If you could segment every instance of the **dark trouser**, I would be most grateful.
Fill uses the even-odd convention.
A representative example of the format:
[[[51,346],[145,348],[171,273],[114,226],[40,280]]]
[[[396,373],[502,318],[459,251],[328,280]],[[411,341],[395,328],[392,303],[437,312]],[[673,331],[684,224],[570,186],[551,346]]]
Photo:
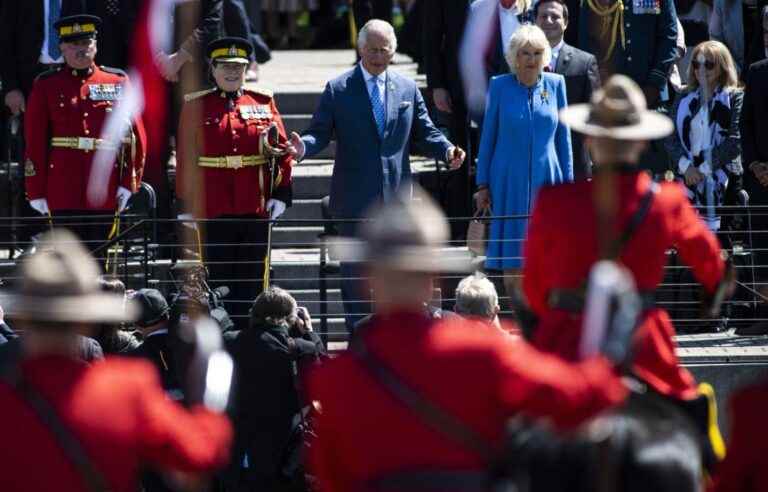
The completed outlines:
[[[230,293],[225,303],[226,309],[239,329],[246,328],[248,320],[248,312],[255,297],[262,292],[265,255],[267,251],[268,224],[255,215],[226,215],[218,218],[223,219],[248,219],[240,221],[213,221],[205,223],[205,262],[209,272],[210,287],[226,286],[230,288]]]
[[[355,324],[360,320],[372,312],[370,293],[367,281],[362,278],[366,273],[364,265],[360,263],[341,262],[340,266],[342,299],[344,304],[345,316],[345,323],[347,330],[350,335],[353,333]],[[340,235],[346,237],[356,237],[357,231],[357,224],[351,223],[343,223],[336,225]]]
[[[81,240],[89,250],[93,250],[104,244],[107,240],[114,221],[113,215],[108,211],[68,210],[51,211],[53,216],[52,222],[55,227],[64,227],[73,231]],[[98,256],[105,256],[107,251],[102,251]]]
[[[755,265],[758,265],[755,274],[759,283],[768,282],[768,238],[768,202],[768,188],[762,186],[755,177],[751,170],[745,169],[744,180],[744,189],[749,193],[750,209],[747,226],[752,232],[748,234],[748,240],[750,247],[753,252]]]

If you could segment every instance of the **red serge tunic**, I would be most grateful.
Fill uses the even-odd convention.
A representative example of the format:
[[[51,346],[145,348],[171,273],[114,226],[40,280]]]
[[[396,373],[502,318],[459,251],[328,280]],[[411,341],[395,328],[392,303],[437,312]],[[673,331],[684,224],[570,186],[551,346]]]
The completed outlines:
[[[598,260],[598,244],[593,202],[593,183],[585,181],[543,189],[540,193],[530,222],[525,249],[523,289],[528,302],[540,320],[533,336],[533,344],[542,350],[560,355],[568,360],[577,360],[582,328],[582,315],[550,307],[548,301],[550,293],[555,289],[580,289],[587,278],[591,267]],[[678,184],[664,182],[654,197],[648,213],[622,251],[619,260],[633,272],[638,291],[654,291],[663,278],[667,249],[674,246],[708,292],[713,293],[724,276],[725,266],[717,239],[700,219]],[[675,352],[674,329],[667,313],[660,308],[646,311],[635,342],[633,368],[636,374],[662,394],[686,400],[696,395],[695,383],[689,372],[680,366]],[[620,199],[615,236],[619,236],[651,184],[651,179],[643,171],[617,175],[617,195]]]
[[[182,110],[178,133],[179,143],[177,151],[177,194],[192,212],[191,203],[202,201],[202,218],[215,218],[227,215],[254,215],[268,217],[265,206],[269,196],[270,170],[261,147],[260,136],[273,122],[277,124],[280,143],[286,142],[285,128],[270,92],[247,88],[232,99],[220,90],[209,90],[187,96]],[[290,203],[292,159],[288,154],[278,159],[278,172],[272,197]],[[199,158],[227,158],[241,156],[259,156],[262,163],[258,165],[235,167],[207,167],[199,165]]]
[[[88,457],[107,482],[108,489],[117,492],[131,492],[137,490],[140,468],[145,465],[167,470],[172,469],[191,472],[210,472],[227,463],[232,431],[227,418],[199,407],[187,411],[164,394],[154,368],[147,362],[116,357],[90,366],[81,361],[59,356],[47,356],[24,361],[22,367],[28,382],[50,402],[64,423],[80,441]],[[50,429],[45,426],[30,407],[6,383],[0,383],[0,405],[3,417],[0,421],[0,434],[4,442],[0,449],[0,491],[35,491],[82,492],[88,488],[69,458],[64,455]]]
[[[768,414],[768,381],[764,380],[739,391],[732,398],[730,404],[730,415],[731,429],[726,458],[719,466],[714,476],[714,491],[719,492],[763,492],[768,490],[768,434],[765,429],[765,419]]]
[[[420,313],[402,313],[378,317],[362,333],[368,350],[384,361],[411,387],[474,430],[492,445],[501,445],[507,418],[517,415],[548,418],[561,427],[574,426],[604,409],[623,401],[627,391],[606,359],[598,358],[572,365],[545,354],[485,323],[459,319],[430,320]],[[352,354],[344,353],[318,369],[309,378],[310,397],[321,402],[322,412],[318,419],[318,439],[311,447],[311,465],[324,492],[367,490],[371,481],[397,471],[430,470],[482,470],[485,464],[481,457],[428,426],[404,404],[394,399]]]
[[[66,148],[52,146],[52,138],[80,138],[84,144],[88,143],[86,139],[100,139],[106,121],[128,88],[129,82],[127,75],[119,70],[95,65],[89,69],[82,70],[60,67],[41,74],[35,82],[30,95],[25,116],[25,137],[26,145],[25,172],[26,192],[30,200],[46,198],[51,212],[59,210],[78,210],[113,211],[117,205],[115,197],[118,185],[135,193],[141,181],[146,151],[146,136],[142,121],[138,119],[133,122],[134,143],[129,164],[119,180],[117,163],[111,175],[105,203],[98,205],[88,203],[87,191],[94,151],[83,148]]]

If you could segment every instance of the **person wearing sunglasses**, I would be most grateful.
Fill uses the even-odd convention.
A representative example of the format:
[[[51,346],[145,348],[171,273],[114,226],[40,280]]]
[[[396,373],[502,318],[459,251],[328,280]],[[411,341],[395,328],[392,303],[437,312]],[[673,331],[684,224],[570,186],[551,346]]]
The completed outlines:
[[[735,62],[727,47],[719,41],[705,41],[694,48],[688,74],[688,85],[685,91],[676,98],[671,114],[676,131],[666,139],[666,144],[679,178],[687,187],[688,196],[701,213],[711,230],[716,231],[721,229],[721,220],[716,208],[726,204],[735,204],[737,194],[742,187],[743,168],[741,161],[741,142],[739,125],[744,91],[738,88],[738,78]]]

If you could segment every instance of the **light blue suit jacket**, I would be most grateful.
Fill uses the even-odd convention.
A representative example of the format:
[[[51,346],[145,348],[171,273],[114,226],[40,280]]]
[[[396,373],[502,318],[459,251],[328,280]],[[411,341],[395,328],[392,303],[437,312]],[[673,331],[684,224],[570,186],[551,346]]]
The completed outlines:
[[[354,69],[327,83],[310,125],[302,137],[306,150],[305,157],[311,157],[327,146],[333,137],[337,141],[335,162],[331,184],[330,205],[332,216],[339,218],[361,218],[372,204],[381,199],[387,201],[404,186],[410,187],[411,170],[409,156],[412,144],[416,146],[420,154],[442,160],[452,145],[433,124],[428,114],[423,98],[414,81],[388,70],[386,86],[386,124],[383,136],[379,136],[363,74],[359,64]]]

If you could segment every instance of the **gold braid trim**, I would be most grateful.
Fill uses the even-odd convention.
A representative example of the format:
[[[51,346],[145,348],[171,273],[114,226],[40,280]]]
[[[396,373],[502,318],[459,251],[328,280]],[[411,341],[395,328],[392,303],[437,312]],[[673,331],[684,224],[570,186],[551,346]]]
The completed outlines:
[[[624,5],[622,0],[617,0],[611,5],[607,7],[603,7],[598,0],[586,0],[587,5],[593,13],[601,18],[601,22],[600,37],[604,39],[610,30],[610,42],[607,50],[601,62],[607,62],[612,56],[616,46],[617,38],[620,34],[622,50],[625,48],[626,38],[624,27],[623,18]]]

